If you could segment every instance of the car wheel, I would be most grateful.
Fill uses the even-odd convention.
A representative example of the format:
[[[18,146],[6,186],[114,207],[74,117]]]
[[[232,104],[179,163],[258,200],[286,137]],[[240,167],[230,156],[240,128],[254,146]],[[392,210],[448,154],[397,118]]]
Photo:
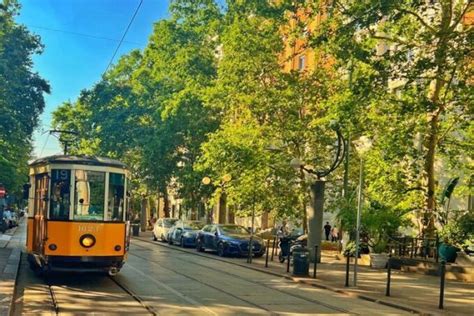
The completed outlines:
[[[166,239],[165,239],[163,234],[161,234],[160,239],[161,242],[166,242]]]
[[[154,233],[153,234],[153,241],[158,241],[158,239]]]
[[[217,253],[220,257],[224,257],[225,255],[225,249],[223,243],[219,243],[217,246]]]
[[[198,239],[196,242],[196,250],[199,252],[203,252],[204,250],[202,246],[202,242]]]
[[[169,245],[173,245],[173,242],[172,237],[169,237],[167,240],[167,241]]]
[[[254,254],[255,258],[259,258],[263,256],[264,254],[264,252],[258,252],[260,253],[256,253],[255,256]]]

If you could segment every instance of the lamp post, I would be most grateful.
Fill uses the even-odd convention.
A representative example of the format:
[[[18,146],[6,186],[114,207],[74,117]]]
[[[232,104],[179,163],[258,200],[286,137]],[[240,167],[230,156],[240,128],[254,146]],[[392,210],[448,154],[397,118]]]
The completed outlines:
[[[364,158],[365,154],[369,151],[372,145],[372,141],[366,136],[362,136],[356,141],[354,143],[356,150],[360,158],[359,186],[358,193],[357,221],[356,224],[356,237],[355,235],[356,245],[354,266],[353,285],[357,287],[357,276],[358,262],[360,239],[360,231],[361,213],[363,201],[363,195],[362,195],[364,180]]]
[[[226,206],[225,193],[224,188],[225,190],[225,185],[232,180],[232,176],[229,174],[224,174],[219,182],[214,186],[219,187],[220,187],[222,191],[219,197],[219,221],[221,221],[221,217],[226,215],[226,211],[227,207]],[[202,184],[208,186],[206,185],[211,185],[212,181],[213,182],[211,178],[207,176],[205,176],[201,181]],[[224,208],[224,212],[222,212],[223,207]]]
[[[326,169],[317,170],[307,167],[304,162],[297,158],[291,160],[290,165],[294,168],[316,176],[316,180],[310,186],[311,203],[308,212],[308,243],[307,245],[310,251],[310,258],[316,258],[316,261],[320,262],[321,245],[324,204],[324,200],[325,182],[324,178],[332,172],[340,165],[344,158],[346,149],[346,143],[339,128],[336,124],[332,124],[332,128],[337,135],[336,150],[335,156],[330,166]],[[317,251],[317,254],[311,253],[313,251]]]

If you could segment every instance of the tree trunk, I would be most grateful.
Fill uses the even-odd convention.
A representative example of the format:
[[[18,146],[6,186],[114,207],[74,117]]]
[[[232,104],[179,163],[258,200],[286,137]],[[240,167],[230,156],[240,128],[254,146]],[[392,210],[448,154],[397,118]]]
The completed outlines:
[[[163,205],[164,217],[166,218],[170,217],[170,211],[168,195],[167,190],[164,190],[163,193],[164,193],[163,200]]]
[[[427,189],[426,198],[426,211],[425,218],[426,234],[430,237],[434,237],[435,221],[436,202],[435,198],[436,182],[434,174],[435,172],[434,168],[436,147],[437,143],[438,135],[438,113],[431,118],[430,124],[430,129],[428,138],[427,143],[427,153],[425,161],[425,172]]]
[[[430,92],[429,98],[435,109],[430,115],[428,138],[426,143],[427,151],[424,168],[425,173],[427,190],[426,195],[426,212],[424,216],[426,230],[425,233],[428,237],[434,237],[435,233],[435,222],[436,202],[435,197],[436,185],[434,165],[435,161],[436,148],[438,144],[439,123],[439,119],[445,107],[444,102],[440,97],[441,92],[446,83],[445,76],[447,59],[448,41],[449,30],[452,16],[452,8],[451,3],[441,3],[442,10],[442,14],[439,33],[440,37],[434,54],[437,67],[436,76],[432,90]]]

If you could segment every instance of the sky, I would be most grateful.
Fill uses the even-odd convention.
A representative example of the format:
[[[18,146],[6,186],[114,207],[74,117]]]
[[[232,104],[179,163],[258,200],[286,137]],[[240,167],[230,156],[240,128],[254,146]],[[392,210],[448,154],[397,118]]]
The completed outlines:
[[[119,41],[141,0],[19,0],[22,7],[16,22],[26,25],[31,32],[40,36],[44,47],[43,53],[33,57],[34,68],[51,86],[51,94],[45,95],[46,107],[41,117],[41,123],[34,135],[34,156],[41,157],[61,153],[62,151],[55,137],[47,133],[51,126],[52,112],[65,101],[73,101],[78,97],[81,90],[92,87],[101,77],[111,59]],[[153,29],[154,22],[167,17],[168,0],[144,0],[129,30],[114,59],[114,63],[123,55],[134,49],[143,49]]]

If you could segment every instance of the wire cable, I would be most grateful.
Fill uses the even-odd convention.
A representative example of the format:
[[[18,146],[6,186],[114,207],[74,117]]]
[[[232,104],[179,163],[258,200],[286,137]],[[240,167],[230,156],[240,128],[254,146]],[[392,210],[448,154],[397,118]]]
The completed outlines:
[[[93,35],[89,34],[70,31],[57,29],[42,26],[30,25],[26,25],[30,28],[34,28],[49,31],[63,33],[68,34],[85,37],[101,40],[111,41],[115,42],[119,42],[121,40],[107,37]],[[141,43],[130,41],[122,41],[125,43],[135,44],[138,45],[142,45]]]
[[[43,150],[44,151],[49,139],[50,134],[48,134],[44,144],[41,151],[39,156],[42,157],[43,154]]]
[[[135,11],[127,27],[114,52],[111,59],[110,60],[108,65],[104,72],[104,74],[106,73],[112,64],[115,57],[128,32],[139,10],[143,2],[143,0],[140,0],[140,2]]]

